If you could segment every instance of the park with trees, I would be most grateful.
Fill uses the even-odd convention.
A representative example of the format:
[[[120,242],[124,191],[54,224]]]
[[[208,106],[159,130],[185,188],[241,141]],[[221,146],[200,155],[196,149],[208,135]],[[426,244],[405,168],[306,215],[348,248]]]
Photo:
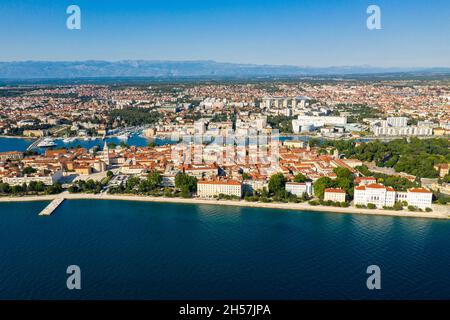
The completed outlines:
[[[434,169],[434,165],[441,163],[450,163],[450,143],[449,139],[443,138],[433,138],[427,139],[412,138],[408,139],[397,139],[386,142],[378,140],[367,142],[358,142],[354,140],[329,140],[311,139],[310,142],[311,147],[330,148],[335,148],[347,158],[355,158],[364,162],[373,162],[379,167],[387,167],[392,168],[397,172],[404,172],[422,178],[438,178],[438,172]]]

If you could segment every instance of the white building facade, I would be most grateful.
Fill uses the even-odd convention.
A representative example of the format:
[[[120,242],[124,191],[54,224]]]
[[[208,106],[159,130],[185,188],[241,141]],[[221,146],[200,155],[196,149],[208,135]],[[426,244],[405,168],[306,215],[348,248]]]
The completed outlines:
[[[343,202],[347,201],[346,200],[346,193],[343,189],[337,188],[326,188],[324,192],[324,201]]]
[[[355,187],[354,192],[354,205],[367,205],[370,203],[375,204],[379,209],[385,206],[392,207],[396,201],[401,202],[405,202],[409,205],[422,209],[431,208],[432,204],[432,192],[425,188],[411,188],[404,192],[397,192],[391,187],[386,187],[380,184],[371,184],[367,185],[363,185]]]
[[[347,125],[347,117],[333,116],[313,116],[299,115],[297,119],[292,121],[292,125],[294,133],[299,133],[301,132],[313,130],[314,128],[318,128],[329,125]]]
[[[372,130],[375,136],[431,136],[433,133],[433,128],[429,127],[421,126],[406,126],[400,127],[380,126],[372,126]]]
[[[402,127],[407,126],[408,120],[408,118],[404,117],[389,117],[386,119],[386,123],[391,126],[394,127]]]
[[[242,183],[238,181],[233,180],[221,181],[217,180],[213,181],[206,181],[205,180],[197,182],[197,195],[202,198],[211,198],[220,194],[224,194],[225,195],[241,197],[242,195]]]
[[[431,208],[432,204],[432,199],[433,195],[431,191],[425,188],[411,188],[404,192],[397,192],[396,197],[397,201],[406,201],[410,206],[414,206],[421,209]]]
[[[382,208],[385,206],[392,207],[395,203],[396,197],[396,193],[392,187],[386,187],[381,184],[369,184],[361,186],[355,187],[354,192],[354,205],[363,205],[374,204],[378,208]]]
[[[37,182],[41,182],[46,185],[52,185],[57,182],[62,178],[63,174],[61,170],[58,170],[48,175],[43,176],[43,175],[28,176],[18,177],[4,177],[3,180],[4,183],[7,183],[12,186],[17,185],[23,185],[24,183],[28,185],[29,183],[33,181]]]
[[[287,182],[285,186],[286,191],[291,193],[292,194],[300,197],[301,196],[305,193],[309,196],[313,196],[313,189],[312,182],[299,183],[293,182]]]

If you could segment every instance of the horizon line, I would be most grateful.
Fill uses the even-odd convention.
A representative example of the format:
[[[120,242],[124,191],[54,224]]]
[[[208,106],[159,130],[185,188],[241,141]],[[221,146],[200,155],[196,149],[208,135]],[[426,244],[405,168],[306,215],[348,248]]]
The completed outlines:
[[[31,62],[46,63],[64,63],[98,62],[118,63],[123,62],[158,62],[165,63],[182,62],[186,63],[195,62],[210,62],[220,64],[255,66],[285,67],[306,68],[321,68],[325,69],[338,68],[366,68],[389,69],[440,69],[438,68],[450,69],[450,66],[383,66],[366,64],[348,65],[332,65],[322,66],[306,65],[284,64],[257,63],[243,62],[235,62],[219,61],[212,59],[135,59],[114,59],[110,60],[106,59],[89,59],[69,60],[61,59],[51,60],[29,59],[25,60],[0,60],[0,63],[27,63]]]

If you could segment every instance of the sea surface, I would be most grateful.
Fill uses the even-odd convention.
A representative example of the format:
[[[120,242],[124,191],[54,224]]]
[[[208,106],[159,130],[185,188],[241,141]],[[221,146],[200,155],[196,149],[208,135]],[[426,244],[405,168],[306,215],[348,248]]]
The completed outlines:
[[[0,152],[15,151],[24,151],[32,144],[34,140],[33,139],[17,138],[10,138],[0,137]]]
[[[441,299],[450,299],[450,224],[446,221],[409,218],[385,217],[203,205],[91,200],[71,200],[63,203],[50,217],[38,217],[39,211],[46,206],[47,202],[13,203],[0,203],[0,299]],[[66,285],[68,265],[78,265],[81,270],[81,290],[67,290]],[[381,290],[368,290],[366,268],[371,265],[378,265],[381,270]]]
[[[120,139],[116,137],[108,137],[104,140],[99,138],[92,140],[77,139],[71,142],[64,142],[63,139],[53,139],[56,144],[55,148],[67,148],[80,146],[87,149],[90,149],[96,146],[103,148],[105,141],[108,143],[112,142],[119,146],[122,141],[128,145],[140,147],[148,145],[150,141],[154,142],[157,145],[173,144],[177,142],[172,140],[169,137],[165,138],[160,137],[152,139],[146,138],[134,133],[127,139]],[[24,151],[33,143],[34,139],[18,138],[10,138],[0,137],[0,152],[13,151]],[[312,138],[308,136],[279,136],[280,141],[291,140],[297,140],[308,141]],[[43,148],[36,148],[35,150],[42,153],[46,150]],[[364,139],[358,139],[361,141]]]
[[[169,139],[155,138],[157,139],[148,139],[136,134],[131,136],[127,139],[120,139],[116,137],[109,137],[104,140],[100,139],[100,138],[92,140],[77,139],[71,142],[66,143],[61,139],[53,139],[56,144],[55,148],[67,148],[80,146],[84,148],[90,149],[96,146],[98,146],[102,149],[106,140],[107,144],[111,142],[119,146],[122,141],[128,145],[140,147],[148,145],[150,141],[154,141],[156,145],[161,145],[175,143]],[[0,152],[13,151],[24,151],[33,143],[34,139],[16,138],[10,138],[0,137]],[[40,152],[44,152],[46,150],[43,148],[37,148],[36,150]]]

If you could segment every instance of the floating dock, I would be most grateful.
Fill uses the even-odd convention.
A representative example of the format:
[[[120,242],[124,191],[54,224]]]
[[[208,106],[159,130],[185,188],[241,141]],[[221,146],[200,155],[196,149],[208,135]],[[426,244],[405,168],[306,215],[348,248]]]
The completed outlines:
[[[55,199],[39,213],[39,216],[50,216],[59,206],[65,199],[66,198],[60,197]]]

